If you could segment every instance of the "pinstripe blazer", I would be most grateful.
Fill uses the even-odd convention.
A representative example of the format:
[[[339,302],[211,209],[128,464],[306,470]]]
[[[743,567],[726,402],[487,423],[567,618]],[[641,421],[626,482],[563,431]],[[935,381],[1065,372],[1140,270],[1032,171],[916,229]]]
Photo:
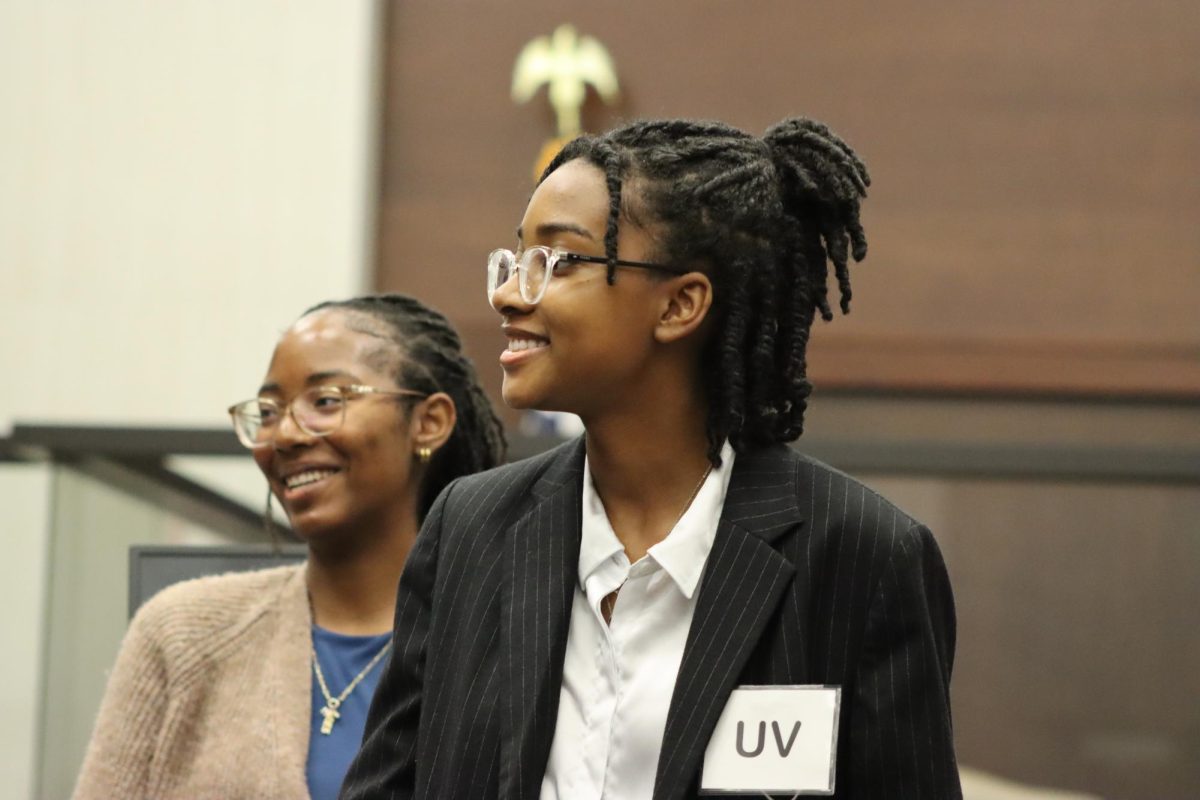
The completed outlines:
[[[696,795],[706,745],[732,688],[750,684],[829,684],[843,686],[835,797],[927,800],[961,797],[952,739],[948,688],[956,635],[953,601],[942,557],[929,531],[860,483],[783,445],[738,455],[670,704],[653,800],[675,800]],[[581,438],[540,456],[456,481],[442,493],[427,518],[399,585],[394,647],[371,707],[363,745],[343,784],[342,800],[389,798],[537,798],[554,733],[580,543],[583,442]]]

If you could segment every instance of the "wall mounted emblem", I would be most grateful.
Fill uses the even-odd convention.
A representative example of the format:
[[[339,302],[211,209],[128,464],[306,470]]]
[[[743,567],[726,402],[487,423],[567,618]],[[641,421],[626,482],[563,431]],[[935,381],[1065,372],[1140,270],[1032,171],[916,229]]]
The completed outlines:
[[[619,98],[618,80],[612,59],[605,47],[594,36],[580,36],[573,25],[563,23],[551,35],[539,37],[529,42],[521,51],[514,66],[511,95],[516,104],[528,103],[543,85],[547,86],[547,97],[555,112],[557,125],[556,135],[545,143],[534,167],[535,179],[563,145],[581,133],[581,113],[587,94],[587,86],[592,86],[605,103],[612,104]]]

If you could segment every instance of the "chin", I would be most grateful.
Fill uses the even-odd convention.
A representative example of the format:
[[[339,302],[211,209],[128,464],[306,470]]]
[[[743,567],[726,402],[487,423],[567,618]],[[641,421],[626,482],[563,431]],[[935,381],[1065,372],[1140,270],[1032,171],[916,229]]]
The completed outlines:
[[[338,521],[316,515],[300,515],[289,520],[293,534],[302,542],[309,545],[316,544],[334,537],[344,525]]]
[[[543,408],[537,403],[538,398],[522,388],[519,384],[506,378],[502,386],[501,395],[504,402],[511,408],[518,410],[538,409]]]

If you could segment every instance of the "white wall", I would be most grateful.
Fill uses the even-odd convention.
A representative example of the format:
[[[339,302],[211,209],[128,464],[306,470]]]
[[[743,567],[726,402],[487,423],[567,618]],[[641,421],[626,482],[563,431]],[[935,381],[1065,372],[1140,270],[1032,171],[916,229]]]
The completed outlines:
[[[3,543],[4,556],[0,561],[0,632],[4,656],[0,661],[0,718],[12,722],[0,727],[0,787],[6,787],[0,795],[14,798],[29,797],[35,752],[34,720],[38,707],[42,615],[38,612],[45,586],[45,543],[43,535],[48,519],[48,504],[52,482],[49,470],[41,465],[0,464],[0,539]]]
[[[224,407],[255,392],[278,332],[314,301],[356,293],[367,286],[373,243],[378,3],[317,0],[104,0],[0,0],[0,376],[0,431],[15,420],[142,424],[225,424]],[[0,709],[20,711],[0,728],[0,780],[5,796],[28,796],[31,712],[15,700],[34,696],[39,647],[37,626],[13,626],[0,667]],[[0,473],[0,531],[6,546],[39,560],[49,519],[46,478],[8,469]],[[40,620],[43,574],[38,564],[0,583],[0,606]],[[251,473],[234,471],[225,480],[242,484]]]

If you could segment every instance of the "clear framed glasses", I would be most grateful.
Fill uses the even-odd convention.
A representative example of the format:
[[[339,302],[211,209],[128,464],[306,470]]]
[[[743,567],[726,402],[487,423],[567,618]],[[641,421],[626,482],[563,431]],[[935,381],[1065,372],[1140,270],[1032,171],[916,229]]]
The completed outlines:
[[[365,395],[426,397],[425,393],[409,390],[386,390],[364,385],[353,384],[341,386],[319,386],[308,389],[297,395],[288,403],[282,404],[270,398],[260,397],[235,404],[228,409],[239,441],[247,448],[254,449],[269,446],[273,441],[285,415],[290,413],[295,424],[307,434],[318,437],[327,436],[340,428],[345,420],[346,408],[350,399]]]
[[[519,256],[504,248],[494,250],[488,255],[487,294],[490,304],[496,292],[516,271],[520,295],[526,304],[535,305],[541,301],[558,264],[576,262],[607,264],[607,257],[578,254],[542,246],[533,246],[525,249]],[[619,266],[656,270],[676,274],[684,274],[690,270],[656,263],[626,260],[618,260],[614,263]]]

